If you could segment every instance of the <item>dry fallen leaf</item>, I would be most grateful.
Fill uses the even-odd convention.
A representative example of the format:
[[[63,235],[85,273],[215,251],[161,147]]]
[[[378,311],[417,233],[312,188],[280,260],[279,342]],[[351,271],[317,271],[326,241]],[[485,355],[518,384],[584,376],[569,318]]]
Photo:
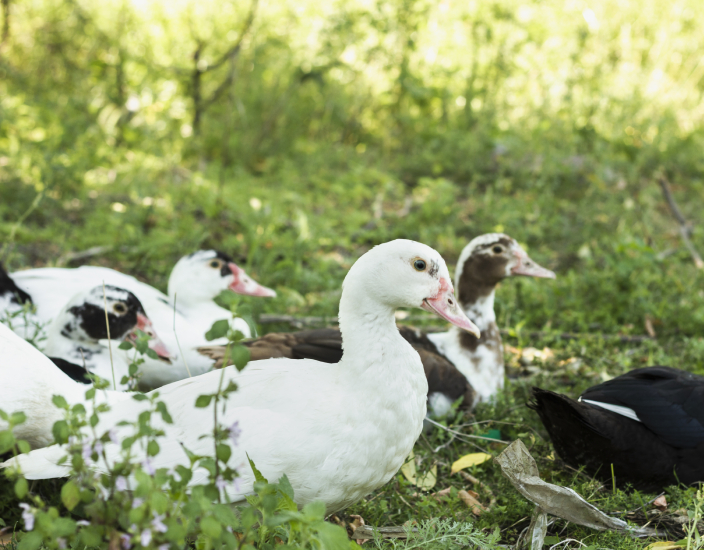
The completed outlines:
[[[623,520],[608,516],[586,501],[572,489],[548,483],[540,479],[537,464],[521,440],[516,440],[503,451],[495,460],[500,466],[504,475],[524,497],[536,504],[545,512],[562,518],[571,522],[598,530],[611,530],[628,533],[632,536],[640,537],[657,535],[657,530],[645,527],[637,528],[630,526]]]
[[[437,464],[433,464],[429,471],[423,474],[418,474],[416,468],[415,457],[412,450],[409,457],[400,470],[406,479],[414,485],[425,490],[429,490],[433,488],[437,481]]]
[[[482,514],[485,509],[483,505],[479,502],[477,493],[473,491],[459,490],[458,495],[465,505],[471,509],[472,513],[478,516]]]
[[[438,498],[442,497],[447,496],[450,494],[452,487],[448,487],[446,488],[431,494],[430,496]]]
[[[677,542],[669,541],[658,541],[647,546],[645,550],[681,550],[687,544],[682,544]]]
[[[460,470],[473,466],[481,464],[491,459],[493,457],[486,453],[471,453],[461,457],[452,464],[451,469],[451,474],[455,474]]]
[[[660,496],[651,503],[657,508],[662,511],[665,511],[667,508],[667,501],[665,495]]]
[[[362,516],[358,515],[350,515],[350,517],[353,521],[349,523],[349,524],[353,531],[352,535],[354,536],[354,532],[360,527],[365,525],[365,522]],[[355,539],[356,543],[360,545],[364,544],[366,542],[371,539],[362,538],[358,538],[360,539]]]

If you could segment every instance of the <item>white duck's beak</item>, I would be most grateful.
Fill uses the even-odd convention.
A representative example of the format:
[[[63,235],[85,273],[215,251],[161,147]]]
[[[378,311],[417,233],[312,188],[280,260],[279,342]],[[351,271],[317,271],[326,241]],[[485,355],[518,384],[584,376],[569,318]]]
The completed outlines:
[[[244,270],[240,268],[233,262],[229,262],[228,266],[234,277],[233,281],[228,287],[228,289],[238,294],[262,297],[276,297],[276,292],[272,289],[266,287],[260,284],[249,277]]]
[[[511,275],[521,275],[542,278],[548,278],[555,279],[556,277],[554,272],[539,265],[534,261],[522,250],[520,252],[516,252],[517,262],[515,266],[511,270]]]
[[[480,338],[480,332],[478,328],[466,315],[459,305],[454,295],[452,285],[444,279],[440,279],[441,287],[436,297],[424,299],[420,307],[425,310],[438,315],[454,325]]]
[[[137,338],[137,330],[140,330],[150,336],[148,347],[156,353],[160,360],[169,364],[170,364],[173,357],[164,343],[158,336],[153,327],[151,320],[141,313],[137,313],[137,324],[136,329],[127,334],[123,339],[127,341],[135,341]]]

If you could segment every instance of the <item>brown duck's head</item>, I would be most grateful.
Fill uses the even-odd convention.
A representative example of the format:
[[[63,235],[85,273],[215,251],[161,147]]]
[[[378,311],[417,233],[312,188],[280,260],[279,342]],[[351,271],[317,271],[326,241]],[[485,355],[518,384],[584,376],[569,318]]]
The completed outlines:
[[[513,275],[519,275],[543,278],[555,278],[555,273],[539,265],[530,258],[516,240],[505,234],[497,233],[492,233],[479,236],[472,240],[463,250],[458,261],[455,277],[458,297],[464,305],[491,293],[496,285],[502,280]]]

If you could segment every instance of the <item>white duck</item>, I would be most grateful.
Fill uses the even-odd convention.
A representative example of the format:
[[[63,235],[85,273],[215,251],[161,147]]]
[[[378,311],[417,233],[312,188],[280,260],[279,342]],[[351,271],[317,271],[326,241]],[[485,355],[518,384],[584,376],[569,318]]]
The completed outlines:
[[[534,262],[514,239],[505,234],[491,233],[476,237],[464,248],[457,263],[455,281],[458,291],[458,298],[466,314],[475,321],[481,332],[481,339],[452,328],[447,332],[426,334],[428,338],[442,355],[446,358],[464,375],[475,390],[477,401],[487,401],[504,386],[505,371],[503,359],[503,348],[494,310],[494,298],[496,285],[505,278],[518,275],[546,278],[555,278],[555,274]],[[449,404],[442,394],[428,396],[435,409],[449,408]]]
[[[140,301],[129,291],[107,284],[104,290],[102,286],[76,294],[63,308],[47,327],[47,339],[42,349],[47,356],[59,358],[74,364],[83,365],[89,371],[107,380],[110,384],[110,389],[127,390],[128,386],[120,383],[121,379],[128,374],[129,363],[135,352],[126,353],[118,348],[119,341],[135,342],[139,331],[146,333],[150,338],[148,346],[166,363],[170,363],[170,354],[163,342],[159,339]],[[112,341],[112,353],[105,341],[109,337]]]
[[[104,282],[131,291],[141,301],[172,355],[173,364],[167,367],[161,362],[149,359],[142,366],[142,384],[151,388],[208,371],[212,368],[213,361],[198,353],[195,348],[207,344],[205,334],[215,321],[229,317],[228,313],[212,301],[223,290],[254,296],[273,297],[276,293],[253,280],[224,253],[213,250],[201,250],[180,259],[172,270],[168,285],[168,296],[151,286],[141,282],[133,277],[108,268],[92,266],[83,266],[75,269],[57,268],[41,268],[15,272],[12,276],[17,286],[30,294],[37,309],[36,318],[41,322],[47,322],[55,317],[64,304],[66,294],[71,295]],[[241,319],[235,319],[232,326],[247,336],[251,336],[247,323]]]
[[[224,489],[230,502],[241,503],[253,490],[253,475],[246,462],[247,453],[267,479],[277,479],[285,473],[291,481],[299,507],[311,501],[324,501],[328,513],[342,509],[387,482],[399,470],[421,431],[426,411],[427,382],[418,353],[398,333],[393,312],[400,307],[419,307],[436,313],[457,326],[478,335],[478,331],[456,303],[448,270],[441,256],[429,246],[406,240],[397,240],[374,247],[355,263],[344,280],[339,316],[345,351],[340,362],[332,365],[311,360],[271,359],[252,363],[240,373],[233,366],[162,387],[158,390],[175,423],[158,425],[166,434],[160,441],[161,450],[151,463],[157,468],[191,463],[183,448],[199,453],[210,453],[209,435],[213,429],[213,410],[193,407],[197,396],[216,391],[224,372],[224,384],[233,379],[240,389],[229,396],[221,421],[226,426],[238,421],[242,436],[228,463],[241,469],[239,483]],[[66,451],[56,446],[19,456],[2,466],[18,463],[27,479],[68,476],[70,467],[58,463]],[[145,407],[144,402],[120,402],[100,418],[98,434],[113,428],[122,420],[135,420]],[[109,464],[118,459],[119,446],[106,443]],[[202,483],[208,473],[198,470],[191,483]],[[96,469],[105,470],[106,464],[95,464]]]
[[[14,429],[16,438],[27,440],[33,449],[44,447],[53,443],[52,428],[55,422],[64,418],[64,411],[52,405],[52,395],[63,395],[70,405],[81,403],[90,406],[85,399],[86,385],[75,382],[54,365],[51,360],[4,325],[0,324],[0,390],[2,394],[0,408],[9,414],[22,411],[27,418],[25,422]],[[97,403],[107,402],[113,403],[130,398],[131,394],[123,392],[107,391],[97,391],[96,396]],[[5,430],[9,426],[0,418],[0,430]]]

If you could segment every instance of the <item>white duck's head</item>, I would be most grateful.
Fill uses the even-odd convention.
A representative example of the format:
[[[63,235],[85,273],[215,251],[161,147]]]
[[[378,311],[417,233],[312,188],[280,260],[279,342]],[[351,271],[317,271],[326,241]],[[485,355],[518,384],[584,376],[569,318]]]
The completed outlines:
[[[495,287],[502,280],[511,276],[518,275],[542,278],[555,278],[555,273],[542,267],[532,260],[516,240],[505,234],[499,233],[492,233],[479,236],[473,239],[463,250],[458,261],[455,276],[455,283],[458,289],[458,297],[465,305],[474,300]]]
[[[86,292],[79,293],[71,299],[52,322],[50,332],[60,332],[61,336],[78,343],[95,343],[108,338],[108,326],[110,339],[136,342],[139,330],[150,336],[149,346],[163,361],[170,362],[171,357],[169,351],[157,335],[139,300],[130,291],[110,285],[96,287]]]
[[[480,331],[465,315],[454,296],[454,291],[448,269],[441,255],[429,246],[413,241],[400,239],[378,245],[364,255],[352,266],[343,283],[343,296],[351,297],[350,307],[354,308],[354,300],[361,300],[363,296],[392,311],[400,307],[418,307],[434,313],[455,325],[478,336]],[[344,314],[341,303],[341,319]]]
[[[238,294],[263,297],[276,297],[275,291],[262,285],[250,278],[244,270],[237,266],[231,257],[222,252],[214,250],[200,250],[180,259],[175,266],[170,276],[168,286],[168,294],[172,297],[177,296],[178,304],[195,305],[204,301],[209,302],[224,290],[230,290]]]

